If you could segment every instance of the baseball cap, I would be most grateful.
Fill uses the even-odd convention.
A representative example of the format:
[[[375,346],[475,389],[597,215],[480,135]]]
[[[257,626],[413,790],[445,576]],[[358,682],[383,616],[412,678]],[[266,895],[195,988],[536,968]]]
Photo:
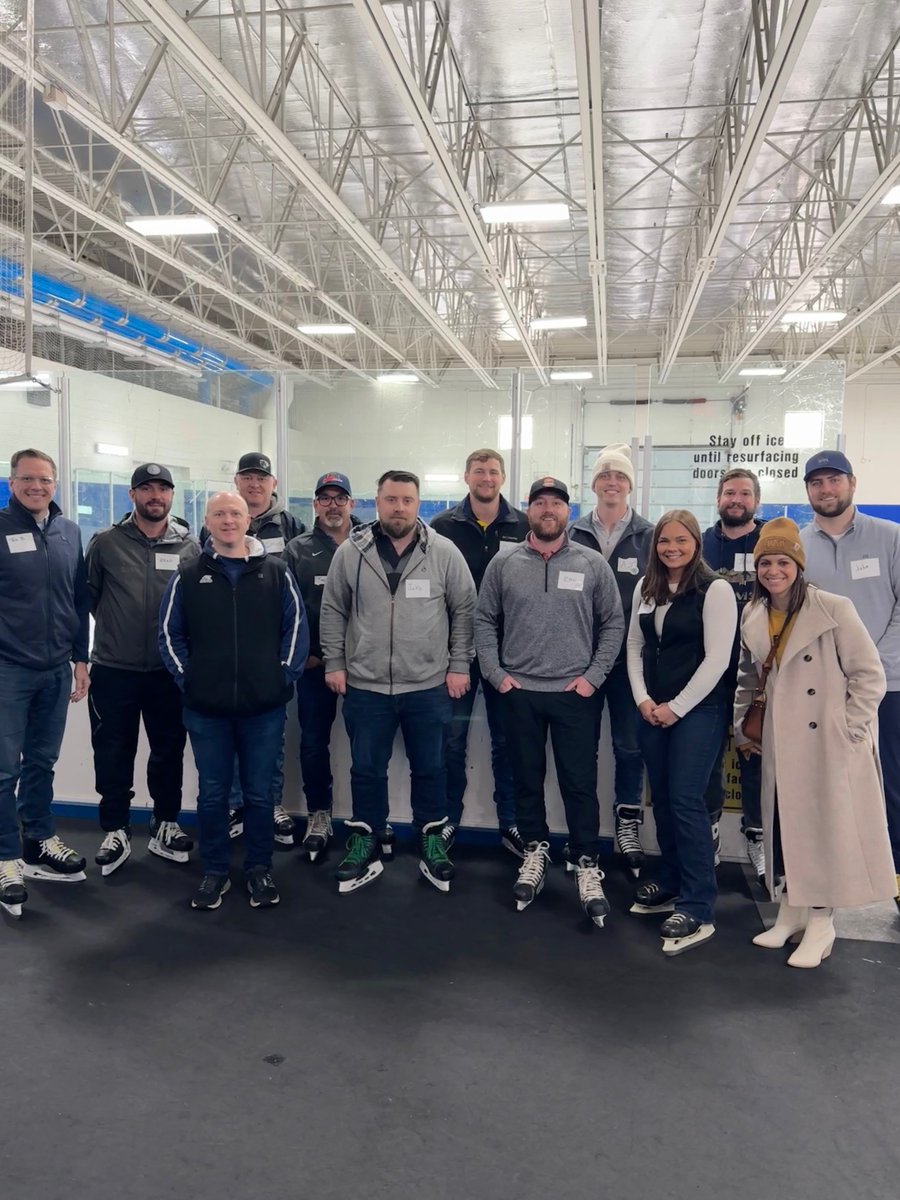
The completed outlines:
[[[273,475],[271,458],[261,453],[255,452],[242,455],[239,461],[236,474],[240,474],[252,471],[270,475]]]
[[[168,468],[159,464],[151,462],[140,465],[134,471],[131,478],[131,489],[135,488],[147,482],[157,482],[165,484],[174,488],[174,481]]]
[[[548,492],[558,495],[568,504],[570,498],[567,485],[560,480],[552,477],[544,477],[534,481],[529,492],[528,503],[531,504],[541,493]]]
[[[328,472],[319,477],[314,490],[314,494],[318,495],[318,493],[326,487],[334,487],[344,491],[349,497],[353,497],[349,479],[345,474],[337,472]]]
[[[807,461],[804,473],[804,482],[806,482],[811,474],[819,470],[826,470],[837,471],[852,476],[854,472],[849,461],[845,455],[839,451],[824,450],[817,453]]]

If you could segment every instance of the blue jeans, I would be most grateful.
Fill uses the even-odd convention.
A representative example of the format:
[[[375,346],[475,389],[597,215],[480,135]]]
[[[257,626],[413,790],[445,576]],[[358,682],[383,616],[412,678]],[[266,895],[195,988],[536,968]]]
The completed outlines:
[[[642,803],[643,763],[638,738],[639,728],[643,721],[635,704],[625,661],[615,664],[598,694],[598,735],[600,727],[600,719],[604,699],[608,708],[612,744],[615,763],[615,779],[614,804],[640,807]]]
[[[270,787],[272,804],[273,808],[282,802],[284,784],[284,740],[283,736],[274,765]],[[233,767],[233,778],[229,793],[229,810],[241,810],[244,804],[239,759],[235,753]]]
[[[642,720],[639,739],[648,774],[660,858],[655,877],[662,888],[677,895],[675,909],[688,914],[705,923],[711,923],[717,891],[713,840],[704,795],[729,716],[726,704],[714,703],[700,704],[669,728],[653,726]]]
[[[332,809],[332,782],[330,738],[337,711],[337,695],[326,686],[324,679],[324,666],[306,669],[298,682],[297,693],[300,742],[299,754],[303,786],[308,812]]]
[[[55,824],[52,811],[54,769],[61,747],[72,689],[72,669],[69,663],[39,671],[0,662],[0,823],[0,860],[18,859],[22,853],[19,819],[24,837],[43,840],[55,835]]]
[[[470,667],[470,689],[462,698],[452,701],[452,718],[448,730],[446,747],[447,783],[447,817],[455,826],[460,823],[463,811],[463,800],[467,784],[466,757],[470,723],[479,684],[482,688],[491,743],[491,756],[494,785],[494,800],[500,829],[504,831],[516,823],[515,799],[503,720],[503,701],[496,689],[482,677],[478,660],[474,659]]]
[[[237,758],[244,810],[245,871],[260,866],[271,868],[274,843],[273,803],[271,785],[275,763],[283,742],[285,708],[281,706],[257,715],[237,718],[209,716],[185,707],[182,719],[189,734],[199,778],[198,812],[200,856],[205,872],[224,875],[229,871],[231,852],[229,833],[229,798]]]
[[[411,804],[414,822],[420,827],[446,817],[446,771],[444,754],[446,730],[451,718],[452,704],[445,685],[425,690],[389,695],[348,686],[343,706],[343,715],[351,746],[351,785],[353,818],[380,832],[388,823],[389,809],[387,774],[397,728],[402,731],[411,774]]]

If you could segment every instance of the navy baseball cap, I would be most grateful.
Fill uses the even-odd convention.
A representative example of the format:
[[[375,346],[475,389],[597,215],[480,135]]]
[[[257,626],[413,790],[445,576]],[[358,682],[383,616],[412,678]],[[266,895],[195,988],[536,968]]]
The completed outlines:
[[[241,474],[247,472],[256,472],[269,475],[273,475],[272,464],[271,460],[267,455],[256,452],[246,454],[241,457],[239,461],[236,474]]]
[[[544,477],[534,481],[529,492],[528,503],[530,504],[540,495],[544,493],[553,493],[568,503],[570,498],[567,485],[560,480],[552,477]]]
[[[326,487],[333,487],[341,490],[345,492],[347,496],[352,497],[352,492],[349,479],[345,474],[337,472],[328,472],[319,477],[314,490],[315,496]]]
[[[839,451],[824,450],[817,453],[806,462],[804,477],[804,483],[808,480],[811,474],[820,470],[828,470],[840,472],[849,476],[853,476],[853,469],[847,457]]]
[[[139,466],[134,470],[131,480],[131,488],[133,489],[145,483],[154,482],[162,483],[174,488],[174,483],[171,473],[166,467],[156,463],[146,463]]]

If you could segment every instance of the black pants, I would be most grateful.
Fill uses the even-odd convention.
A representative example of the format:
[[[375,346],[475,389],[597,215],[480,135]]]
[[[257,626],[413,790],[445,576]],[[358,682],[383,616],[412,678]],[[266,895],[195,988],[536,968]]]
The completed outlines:
[[[564,804],[571,852],[576,857],[597,855],[599,846],[599,808],[597,794],[597,723],[596,698],[586,699],[574,692],[541,692],[515,689],[502,696],[507,742],[515,795],[516,821],[520,834],[527,843],[548,838],[544,792],[547,732],[549,728],[560,790]]]
[[[133,796],[134,763],[142,717],[150,748],[147,773],[148,789],[153,802],[154,817],[161,821],[176,821],[181,808],[183,761],[186,733],[182,720],[181,693],[166,669],[144,672],[111,668],[95,664],[91,668],[91,686],[88,694],[97,792],[100,796],[99,812],[101,828],[107,833],[127,825]]]

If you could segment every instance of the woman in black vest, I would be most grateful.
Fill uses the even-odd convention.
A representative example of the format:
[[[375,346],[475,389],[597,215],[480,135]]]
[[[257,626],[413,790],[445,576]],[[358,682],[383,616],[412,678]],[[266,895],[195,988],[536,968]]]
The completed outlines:
[[[664,953],[676,955],[710,938],[714,934],[713,908],[717,892],[713,843],[704,794],[729,718],[733,698],[723,677],[728,668],[737,624],[737,606],[730,584],[714,575],[701,558],[701,533],[695,516],[684,509],[664,513],[655,527],[647,573],[635,589],[627,646],[627,663],[633,695],[642,717],[639,738],[648,776],[660,858],[655,879],[639,884],[632,913],[672,912],[661,926]]]

